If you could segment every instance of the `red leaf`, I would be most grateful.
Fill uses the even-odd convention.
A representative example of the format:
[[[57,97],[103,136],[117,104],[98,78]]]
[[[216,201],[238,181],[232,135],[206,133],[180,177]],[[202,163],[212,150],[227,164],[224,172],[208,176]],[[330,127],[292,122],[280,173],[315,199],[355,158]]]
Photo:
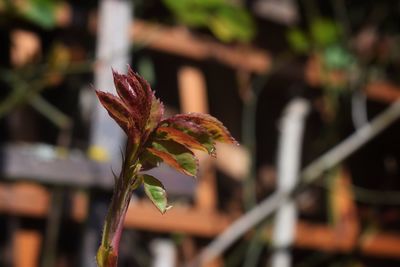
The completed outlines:
[[[141,77],[137,74],[133,72],[131,68],[128,69],[128,75],[120,74],[113,70],[114,83],[117,91],[118,95],[128,109],[131,115],[132,119],[138,127],[139,129],[143,130],[150,117],[151,109],[153,105],[153,98],[155,98],[149,84]]]
[[[108,112],[108,113],[120,126],[127,134],[131,125],[130,120],[130,113],[128,109],[124,103],[118,98],[115,96],[111,94],[106,92],[96,91],[96,93],[101,103]]]
[[[179,123],[184,125],[185,122],[190,122],[195,124],[199,126],[207,132],[213,140],[238,145],[237,141],[234,139],[224,125],[218,120],[212,116],[207,114],[197,113],[190,113],[186,114],[179,114],[172,117],[164,121],[170,123]]]
[[[127,107],[131,107],[135,105],[136,94],[132,87],[129,86],[126,75],[122,74],[120,74],[113,70],[112,71],[114,82],[118,96],[120,97],[127,106]]]
[[[129,108],[133,114],[137,114],[141,116],[140,124],[140,128],[143,129],[148,120],[150,116],[151,109],[153,100],[153,93],[151,89],[149,84],[143,78],[137,74],[129,67],[128,69],[128,73],[129,74],[125,75],[128,85],[132,88],[136,95],[133,104]]]

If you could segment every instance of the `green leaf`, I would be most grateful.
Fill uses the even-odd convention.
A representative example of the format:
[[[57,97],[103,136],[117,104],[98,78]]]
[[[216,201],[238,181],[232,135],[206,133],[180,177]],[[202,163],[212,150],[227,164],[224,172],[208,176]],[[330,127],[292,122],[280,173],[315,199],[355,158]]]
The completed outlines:
[[[316,18],[311,24],[311,29],[310,27],[311,35],[312,37],[317,46],[321,47],[325,47],[339,41],[340,33],[340,29],[335,22],[329,19],[325,18]]]
[[[210,29],[218,39],[225,42],[240,41],[244,42],[248,42],[254,37],[255,33],[255,25],[250,15],[243,9],[233,6],[223,6],[212,16],[207,24]]]
[[[168,206],[167,201],[167,194],[165,189],[163,185],[159,180],[152,176],[147,174],[142,174],[144,175],[141,175],[144,182],[144,185],[145,193],[162,214],[163,214],[172,206]]]
[[[179,22],[191,27],[203,27],[207,28],[220,40],[224,42],[239,41],[248,42],[254,37],[255,31],[255,24],[250,14],[243,8],[224,0],[163,0],[163,2],[168,9],[172,12]]]
[[[162,161],[178,171],[186,175],[192,176],[196,176],[198,167],[198,163],[196,158],[191,151],[184,146],[180,144],[170,140],[156,140],[150,145],[153,146],[146,149],[152,154],[160,158]]]
[[[308,52],[310,48],[310,44],[308,39],[306,35],[300,30],[296,28],[290,30],[287,35],[287,39],[292,49],[297,53],[306,53]]]
[[[337,45],[333,45],[328,47],[323,51],[324,62],[325,66],[329,69],[344,69],[348,68],[354,63],[355,59],[355,57],[348,51],[344,48],[341,46]]]
[[[28,1],[27,8],[22,11],[22,15],[26,17],[28,19],[44,28],[49,29],[55,26],[56,21],[55,14],[54,15],[56,5],[56,1],[52,0],[30,0],[32,1]]]

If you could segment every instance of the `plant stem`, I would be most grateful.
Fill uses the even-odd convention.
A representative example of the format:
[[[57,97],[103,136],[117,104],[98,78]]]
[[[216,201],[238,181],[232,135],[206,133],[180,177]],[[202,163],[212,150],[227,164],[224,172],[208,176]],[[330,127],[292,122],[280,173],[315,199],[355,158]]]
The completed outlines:
[[[126,188],[122,194],[114,193],[111,202],[106,218],[103,230],[101,244],[98,250],[96,259],[99,267],[116,267],[118,258],[119,244],[123,228],[124,221],[125,217],[128,207],[132,191],[130,188]]]
[[[123,229],[125,217],[130,201],[133,190],[141,183],[136,183],[139,181],[138,172],[142,166],[137,161],[133,160],[136,156],[137,149],[132,148],[129,144],[127,147],[127,151],[134,151],[131,153],[127,153],[128,157],[124,158],[121,173],[119,177],[115,177],[115,186],[109,209],[107,213],[103,230],[101,244],[98,250],[96,258],[97,264],[100,267],[116,267],[118,258],[119,246],[121,236]],[[132,162],[136,162],[133,164],[129,164]]]

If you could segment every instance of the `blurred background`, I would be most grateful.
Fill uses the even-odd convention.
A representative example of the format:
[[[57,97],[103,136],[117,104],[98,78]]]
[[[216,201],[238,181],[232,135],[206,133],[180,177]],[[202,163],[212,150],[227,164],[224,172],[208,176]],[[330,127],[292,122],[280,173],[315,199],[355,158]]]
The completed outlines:
[[[207,112],[220,119],[240,143],[240,147],[218,145],[217,160],[200,154],[200,173],[196,180],[177,173],[163,165],[154,170],[165,184],[173,208],[162,216],[139,189],[131,199],[121,246],[119,266],[159,267],[190,266],[234,267],[238,266],[305,267],[381,267],[400,266],[400,121],[400,40],[400,2],[395,0],[328,0],[44,0],[0,0],[0,266],[11,267],[95,266],[94,259],[113,186],[112,171],[118,172],[125,137],[100,106],[94,93],[94,88],[114,92],[111,68],[125,73],[128,64],[148,80],[165,105],[168,116],[180,112]]]

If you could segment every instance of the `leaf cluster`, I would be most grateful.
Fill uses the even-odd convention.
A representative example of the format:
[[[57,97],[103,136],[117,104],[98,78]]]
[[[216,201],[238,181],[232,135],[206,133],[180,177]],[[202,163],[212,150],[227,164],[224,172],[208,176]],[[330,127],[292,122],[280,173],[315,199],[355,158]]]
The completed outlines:
[[[163,120],[164,107],[161,101],[156,98],[149,84],[140,76],[129,69],[127,76],[113,71],[114,83],[116,87],[117,95],[100,91],[96,91],[98,98],[109,114],[128,135],[128,143],[123,166],[123,175],[116,179],[132,179],[131,183],[116,183],[116,192],[125,191],[125,187],[132,183],[136,186],[143,183],[147,195],[163,214],[168,208],[165,188],[158,179],[142,172],[158,166],[162,162],[182,173],[189,176],[196,176],[198,168],[198,161],[192,150],[200,150],[215,156],[215,141],[237,144],[234,139],[220,121],[210,115],[197,113],[179,114]],[[138,165],[140,169],[138,176],[132,177],[131,169],[136,169]]]
[[[202,28],[208,28],[220,41],[227,42],[237,41],[246,42],[251,41],[255,34],[255,23],[249,13],[243,8],[235,5],[224,0],[163,0],[163,2],[167,8],[171,11],[177,20],[177,21],[190,27]]]
[[[41,0],[19,1],[4,0],[3,6],[5,10],[6,14],[22,18],[35,24],[43,28],[48,29],[53,28],[56,23],[55,10],[57,5],[59,1],[55,0]]]

